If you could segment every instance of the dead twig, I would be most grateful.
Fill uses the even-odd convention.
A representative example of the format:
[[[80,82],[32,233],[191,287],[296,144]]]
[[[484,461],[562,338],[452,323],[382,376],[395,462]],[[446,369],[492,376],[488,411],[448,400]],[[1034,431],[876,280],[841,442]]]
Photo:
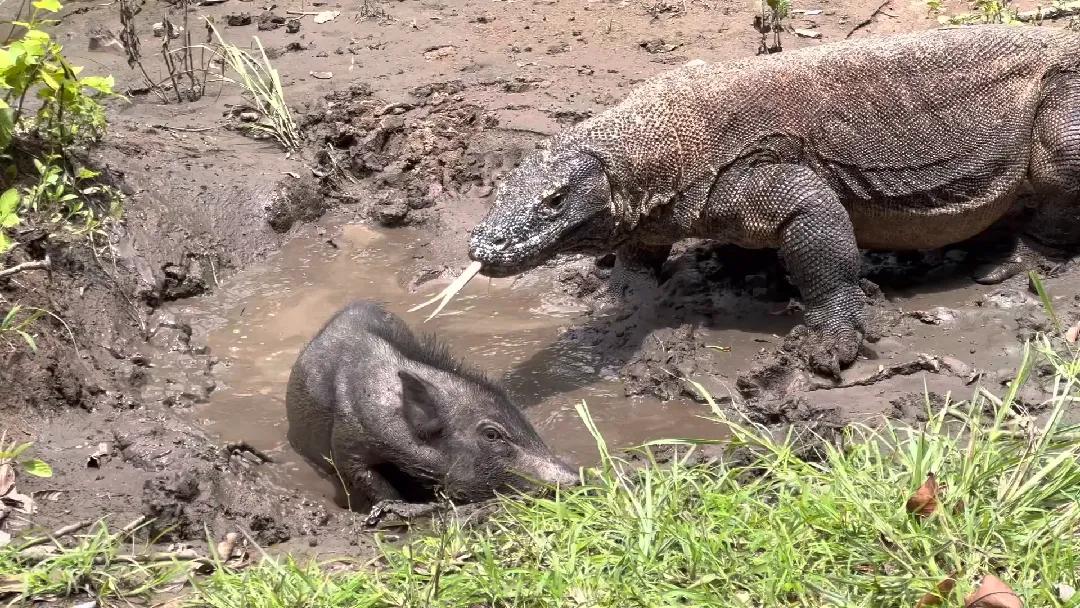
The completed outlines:
[[[169,131],[186,132],[190,132],[195,133],[211,131],[221,127],[221,125],[217,125],[209,127],[199,128],[175,127],[163,124],[151,124],[150,127]]]
[[[91,521],[87,520],[68,525],[57,529],[47,536],[29,538],[19,548],[20,552],[30,548],[44,544],[75,533],[91,525]]]
[[[0,270],[0,278],[2,278],[16,274],[24,271],[33,270],[47,270],[51,268],[51,258],[47,255],[43,260],[38,260],[21,263],[6,269]]]
[[[854,26],[854,28],[849,31],[845,37],[845,39],[851,38],[854,33],[871,24],[877,16],[882,13],[886,6],[890,4],[891,0],[886,0],[877,7],[869,17]]]
[[[92,565],[104,565],[115,564],[120,562],[153,566],[163,566],[183,562],[189,562],[205,566],[213,566],[213,562],[209,558],[199,555],[194,550],[189,549],[173,552],[159,552],[143,554],[126,554],[109,557],[103,556],[95,556],[92,561]],[[32,554],[18,556],[21,561],[31,564],[39,563],[57,556],[54,554]]]
[[[137,528],[143,524],[148,520],[147,516],[143,515],[130,522],[120,529],[120,533],[123,535],[128,535],[134,532]]]

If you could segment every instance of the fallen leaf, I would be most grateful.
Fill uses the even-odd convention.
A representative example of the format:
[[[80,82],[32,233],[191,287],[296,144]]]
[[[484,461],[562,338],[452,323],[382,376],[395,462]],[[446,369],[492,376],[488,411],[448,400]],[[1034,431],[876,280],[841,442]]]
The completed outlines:
[[[4,547],[10,543],[11,537],[9,533],[0,530],[0,548]]]
[[[228,561],[232,556],[236,546],[239,536],[236,532],[230,532],[225,535],[225,539],[217,544],[216,548],[219,558],[223,561]]]
[[[1058,583],[1054,585],[1054,587],[1060,600],[1064,603],[1067,603],[1075,596],[1076,592],[1075,588],[1065,583]]]
[[[1080,322],[1067,330],[1065,334],[1065,338],[1067,342],[1072,343],[1076,343],[1080,337]]]
[[[987,574],[983,578],[978,588],[965,599],[965,608],[1023,608],[1023,603],[1013,590],[994,575]]]
[[[99,468],[102,463],[109,456],[110,452],[109,444],[104,442],[98,444],[96,450],[88,457],[86,465],[89,468]]]
[[[20,512],[27,514],[32,514],[36,512],[35,501],[29,496],[25,495],[13,490],[6,495],[0,498],[0,501]]]
[[[325,23],[331,21],[335,19],[339,16],[340,12],[335,10],[336,11],[323,11],[316,14],[313,19],[315,24],[320,24]]]
[[[799,28],[795,28],[793,31],[797,36],[803,37],[817,39],[821,38],[822,34],[816,30]]]
[[[909,513],[914,513],[924,517],[931,515],[936,510],[938,503],[938,492],[939,488],[934,473],[929,473],[926,480],[907,501],[906,508]]]
[[[32,492],[31,496],[37,501],[46,500],[51,502],[55,502],[59,499],[63,492],[62,490],[40,490]]]
[[[329,71],[321,71],[317,72],[313,71],[309,72],[311,76],[317,79],[329,79],[333,78],[333,73]]]
[[[916,608],[921,608],[940,605],[948,595],[952,592],[955,587],[956,581],[955,579],[956,573],[954,572],[940,582],[935,586],[935,590],[924,595],[916,605]]]
[[[26,584],[23,577],[15,575],[0,574],[0,595],[9,594],[18,594],[25,593],[26,589]]]
[[[15,472],[13,466],[10,464],[5,463],[5,464],[0,465],[0,496],[4,496],[14,489],[15,481]]]
[[[97,608],[98,605],[96,601],[92,600],[90,601],[76,604],[71,608]]]

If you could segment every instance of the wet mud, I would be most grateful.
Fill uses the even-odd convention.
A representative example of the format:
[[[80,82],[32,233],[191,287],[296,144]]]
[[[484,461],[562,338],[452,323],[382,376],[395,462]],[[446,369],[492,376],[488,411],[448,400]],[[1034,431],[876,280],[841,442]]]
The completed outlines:
[[[996,392],[1013,377],[1024,339],[1051,326],[1025,276],[991,287],[974,284],[970,274],[1002,239],[991,236],[941,252],[864,255],[875,337],[837,383],[807,373],[786,337],[801,320],[798,298],[775,254],[691,241],[681,245],[664,268],[665,281],[607,314],[592,314],[587,303],[610,273],[610,259],[566,258],[512,279],[476,280],[435,320],[406,310],[447,284],[466,265],[466,235],[490,203],[497,182],[537,140],[612,105],[640,80],[693,58],[717,61],[755,54],[761,37],[752,27],[754,8],[733,3],[559,2],[502,3],[413,1],[319,4],[341,15],[321,25],[303,17],[298,31],[238,15],[257,7],[233,0],[196,9],[216,21],[227,39],[244,44],[256,33],[270,50],[301,128],[303,150],[286,155],[271,142],[244,136],[236,115],[245,102],[235,89],[220,86],[198,101],[164,105],[141,89],[141,79],[114,47],[91,42],[118,31],[118,14],[108,6],[69,6],[58,33],[74,63],[114,75],[128,102],[109,102],[110,134],[86,159],[127,195],[125,218],[92,248],[77,240],[24,233],[4,265],[50,256],[52,269],[0,280],[0,297],[54,312],[38,321],[36,352],[0,343],[0,426],[54,465],[55,478],[20,482],[39,504],[35,514],[3,521],[15,533],[103,517],[115,526],[148,515],[165,539],[195,541],[242,527],[263,545],[358,553],[370,545],[362,519],[333,503],[334,486],[294,455],[285,441],[284,386],[295,354],[333,312],[353,298],[380,300],[418,329],[438,332],[455,354],[499,377],[557,453],[582,466],[596,463],[595,444],[573,409],[583,399],[610,445],[621,448],[664,437],[723,438],[724,428],[701,419],[711,413],[694,380],[728,413],[780,430],[793,426],[825,432],[886,417],[919,424],[927,401],[968,398],[980,385]],[[784,35],[784,50],[852,37],[929,28],[937,24],[921,4],[830,0],[792,17],[791,27],[819,29],[821,40]],[[1080,321],[1079,269],[1072,264],[1045,281],[1062,325]],[[150,31],[168,5],[150,0],[138,20],[144,49],[160,46]],[[1045,396],[1046,370],[1038,370],[1020,405],[1037,413]]]

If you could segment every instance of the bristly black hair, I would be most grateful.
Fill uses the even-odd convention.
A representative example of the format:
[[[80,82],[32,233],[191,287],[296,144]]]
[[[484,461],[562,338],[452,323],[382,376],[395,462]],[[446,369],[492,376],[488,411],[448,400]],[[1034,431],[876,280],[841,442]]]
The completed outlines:
[[[396,346],[400,353],[409,360],[438,369],[459,375],[509,400],[504,387],[479,368],[454,357],[448,346],[433,333],[429,332],[418,335],[411,330],[401,318],[386,309],[383,303],[367,300],[357,300],[347,305],[335,317],[352,312],[366,311],[382,317],[385,322],[370,324],[368,328],[373,334]]]

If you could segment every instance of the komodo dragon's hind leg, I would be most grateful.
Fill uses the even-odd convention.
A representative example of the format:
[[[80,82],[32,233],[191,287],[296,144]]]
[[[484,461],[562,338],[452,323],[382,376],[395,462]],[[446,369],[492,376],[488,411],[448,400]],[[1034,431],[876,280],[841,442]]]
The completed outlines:
[[[1038,197],[1038,206],[1023,235],[1017,235],[1012,248],[1001,263],[984,265],[976,271],[975,280],[983,284],[997,284],[1017,274],[1051,262],[1045,255],[1031,247],[1041,245],[1056,249],[1075,249],[1080,243],[1080,76],[1072,74],[1058,78],[1047,87],[1034,124],[1030,179]]]
[[[835,193],[817,174],[803,166],[781,164],[754,167],[734,196],[734,204],[747,230],[761,234],[762,241],[778,243],[781,257],[799,289],[806,306],[804,317],[811,339],[804,340],[802,349],[811,366],[817,372],[838,378],[840,369],[854,361],[864,336],[864,310],[866,298],[859,281],[860,256],[850,218]]]
[[[1048,86],[1035,122],[1032,159],[1030,171],[1032,184],[1042,199],[1029,228],[1032,237],[1043,244],[1060,248],[1073,248],[1080,244],[1080,74],[1074,73],[1062,76]]]

